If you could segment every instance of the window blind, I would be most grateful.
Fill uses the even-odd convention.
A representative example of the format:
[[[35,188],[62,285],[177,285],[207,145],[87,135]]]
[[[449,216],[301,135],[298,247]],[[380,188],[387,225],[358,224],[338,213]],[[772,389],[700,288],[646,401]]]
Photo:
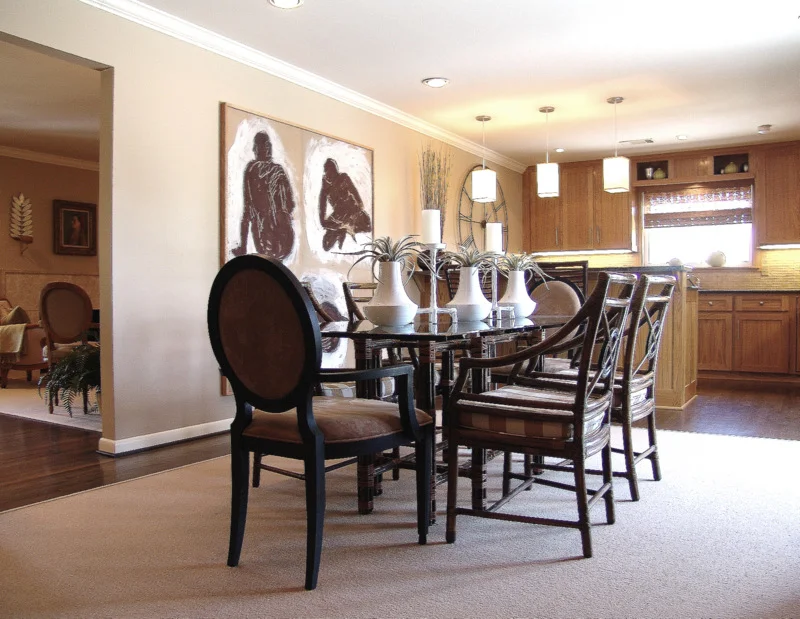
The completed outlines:
[[[693,187],[667,191],[645,191],[642,195],[645,228],[684,227],[706,225],[723,225],[745,223],[752,223],[753,219],[752,213],[753,191],[752,185],[722,187]]]

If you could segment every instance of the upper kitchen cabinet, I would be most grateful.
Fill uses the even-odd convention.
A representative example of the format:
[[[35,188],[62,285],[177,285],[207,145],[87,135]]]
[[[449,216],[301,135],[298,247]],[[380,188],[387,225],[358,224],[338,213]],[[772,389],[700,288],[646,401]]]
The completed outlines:
[[[755,185],[755,209],[757,245],[779,245],[800,243],[800,142],[794,142],[761,147],[754,155],[754,162],[757,181]]]
[[[525,200],[528,206],[529,244],[525,249],[532,252],[614,250],[633,250],[631,199],[632,193],[610,194],[602,190],[602,161],[589,161],[574,163],[560,164],[560,189],[558,198],[539,198],[536,193],[536,172],[534,166],[525,171],[529,182],[525,183],[528,193]]]

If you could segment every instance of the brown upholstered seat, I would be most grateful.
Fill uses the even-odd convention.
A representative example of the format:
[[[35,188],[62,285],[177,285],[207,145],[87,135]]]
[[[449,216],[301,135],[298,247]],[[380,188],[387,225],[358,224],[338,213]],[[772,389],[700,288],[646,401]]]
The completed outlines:
[[[448,411],[448,439],[451,444],[470,446],[474,450],[497,450],[506,452],[506,464],[510,463],[510,452],[516,452],[538,458],[541,469],[570,472],[574,475],[574,487],[541,476],[508,474],[504,476],[503,497],[486,510],[464,508],[457,505],[458,450],[451,449],[448,456],[447,542],[455,542],[457,514],[576,528],[581,531],[584,557],[592,555],[589,513],[590,507],[602,498],[605,503],[607,522],[614,523],[614,513],[610,437],[613,373],[617,363],[621,338],[630,304],[636,276],[601,273],[593,293],[570,321],[542,342],[512,354],[488,359],[463,359]],[[535,483],[575,491],[578,515],[576,520],[544,518],[497,511],[515,496]],[[580,350],[577,379],[533,370],[523,375],[518,371],[531,360],[569,350]],[[481,393],[470,393],[465,389],[467,374],[476,369],[492,369],[512,364],[508,385]],[[603,481],[599,488],[589,491],[586,484],[586,459],[597,453],[602,453]],[[523,480],[512,492],[510,485],[511,478]],[[557,458],[559,465],[544,461],[545,457]],[[473,471],[473,485],[480,479],[479,472]],[[573,461],[571,467],[560,463],[565,460]],[[598,370],[592,370],[593,361],[597,361]]]
[[[211,345],[222,372],[234,390],[236,413],[231,427],[232,487],[228,566],[235,566],[239,562],[246,520],[250,453],[271,454],[301,460],[304,464],[307,542],[305,588],[315,589],[320,565],[325,504],[325,460],[357,457],[369,463],[376,453],[402,445],[414,445],[416,458],[417,524],[419,543],[426,544],[430,515],[433,421],[427,414],[413,407],[411,366],[402,365],[362,371],[321,369],[322,349],[319,324],[311,301],[296,277],[276,259],[255,255],[235,257],[221,268],[212,286],[208,308],[208,323]],[[374,400],[314,397],[316,384],[330,380],[336,382],[352,380],[375,380],[392,375],[398,386],[398,402],[391,403]],[[373,487],[366,466],[367,478],[359,480],[359,488],[368,491]]]
[[[41,290],[39,304],[40,320],[46,336],[48,365],[51,369],[60,360],[67,356],[76,347],[87,343],[87,333],[92,324],[92,302],[87,293],[77,285],[66,282],[51,282]],[[48,400],[49,413],[53,413],[56,393],[52,393]],[[87,398],[88,394],[84,392],[84,413],[88,410]]]
[[[37,370],[42,370],[48,367],[48,361],[44,354],[45,334],[40,325],[32,322],[25,311],[20,306],[14,306],[6,299],[0,299],[0,331],[6,326],[15,325],[25,325],[17,328],[21,330],[19,346],[16,350],[10,350],[6,351],[3,347],[3,339],[0,333],[0,388],[6,388],[9,370],[25,371],[28,382],[32,381],[32,371]],[[7,330],[12,331],[13,327]]]

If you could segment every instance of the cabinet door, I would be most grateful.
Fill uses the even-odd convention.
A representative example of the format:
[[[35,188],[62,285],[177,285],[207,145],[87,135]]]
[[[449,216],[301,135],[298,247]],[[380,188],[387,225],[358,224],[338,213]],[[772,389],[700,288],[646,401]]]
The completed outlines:
[[[787,313],[770,313],[743,312],[735,314],[735,352],[734,367],[738,372],[789,373],[791,365],[791,315]]]
[[[561,205],[560,198],[540,198],[536,196],[535,179],[532,185],[532,192],[530,222],[531,228],[530,233],[531,245],[529,250],[533,252],[548,251],[557,251],[561,249],[559,242],[563,240],[563,236],[559,235],[559,229],[561,225]]]
[[[593,198],[593,218],[594,222],[593,241],[593,248],[607,250],[629,250],[633,249],[632,223],[633,221],[631,201],[635,192],[609,193],[603,190],[602,163],[592,166]]]
[[[593,248],[593,195],[592,170],[591,165],[581,164],[565,164],[560,167],[560,198],[562,213],[561,223],[559,249],[564,250],[587,250]]]
[[[725,312],[698,312],[698,353],[697,366],[698,370],[716,370],[729,371],[733,369],[732,348],[732,336],[733,314]]]
[[[800,144],[792,144],[765,148],[757,155],[756,212],[758,227],[758,245],[800,243]]]

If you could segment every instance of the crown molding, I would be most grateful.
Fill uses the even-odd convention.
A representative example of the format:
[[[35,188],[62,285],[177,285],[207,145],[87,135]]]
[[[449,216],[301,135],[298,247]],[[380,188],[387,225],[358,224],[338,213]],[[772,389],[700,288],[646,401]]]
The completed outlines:
[[[280,78],[436,139],[520,173],[524,172],[527,166],[519,162],[406,113],[319,76],[196,25],[144,4],[136,0],[79,0],[84,3],[185,42]]]
[[[26,160],[35,162],[93,171],[99,171],[99,163],[95,161],[91,161],[61,156],[4,146],[0,146],[0,156]]]

